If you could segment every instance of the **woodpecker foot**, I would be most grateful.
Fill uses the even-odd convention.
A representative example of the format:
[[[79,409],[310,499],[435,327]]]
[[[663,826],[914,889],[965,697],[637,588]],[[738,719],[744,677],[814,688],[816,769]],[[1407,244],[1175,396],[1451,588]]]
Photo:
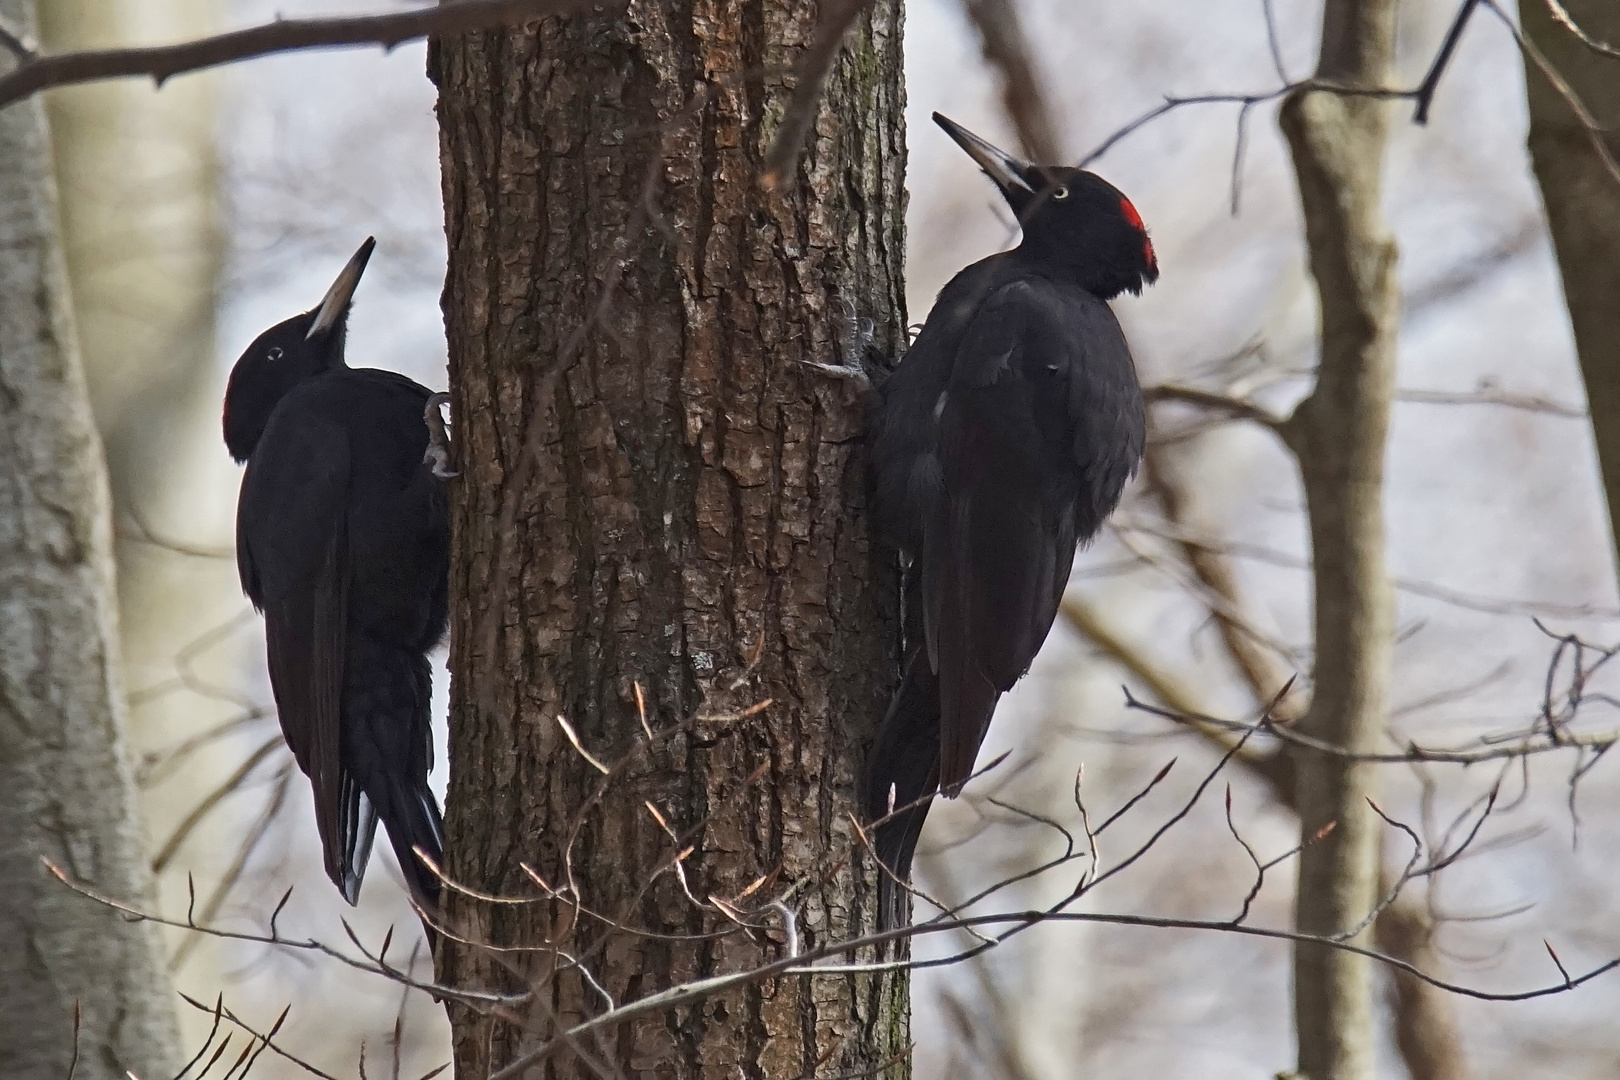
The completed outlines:
[[[834,299],[839,308],[840,344],[841,357],[838,362],[828,364],[807,360],[796,361],[829,377],[852,381],[864,393],[871,389],[872,382],[863,360],[873,346],[875,325],[872,319],[860,316],[855,304],[839,294]]]
[[[459,470],[451,469],[449,436],[440,407],[449,403],[450,395],[446,393],[438,393],[431,396],[424,411],[424,421],[429,431],[429,445],[424,455],[423,463],[429,466],[434,476],[443,481],[460,475]]]
[[[871,388],[871,378],[858,362],[854,364],[826,364],[802,359],[795,362],[829,377],[854,382],[863,393]]]

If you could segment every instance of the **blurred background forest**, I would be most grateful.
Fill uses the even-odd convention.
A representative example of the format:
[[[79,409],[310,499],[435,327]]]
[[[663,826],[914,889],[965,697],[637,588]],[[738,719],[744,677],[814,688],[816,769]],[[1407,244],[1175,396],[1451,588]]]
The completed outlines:
[[[305,792],[278,735],[262,664],[261,624],[241,597],[229,552],[238,475],[219,438],[218,407],[229,365],[259,328],[312,304],[360,238],[374,233],[380,245],[351,320],[351,363],[397,369],[435,388],[444,385],[445,348],[438,299],[446,264],[433,95],[420,42],[393,51],[277,56],[177,81],[159,93],[136,83],[53,91],[49,98],[69,263],[87,367],[113,476],[132,730],[163,911],[183,911],[192,880],[200,921],[260,929],[284,888],[296,884],[281,930],[339,942],[345,915],[368,941],[393,922],[407,943],[417,928],[385,852],[355,914],[331,902]],[[1471,25],[1424,128],[1401,105],[1392,133],[1384,201],[1400,246],[1404,311],[1387,492],[1391,572],[1400,582],[1392,731],[1434,746],[1525,725],[1539,710],[1554,640],[1535,624],[1602,643],[1620,637],[1613,560],[1575,351],[1525,145],[1527,122],[1521,58],[1498,22]],[[1226,556],[1254,639],[1280,679],[1309,667],[1307,544],[1297,472],[1271,433],[1159,409],[1161,447],[1103,538],[1079,559],[1071,594],[1084,628],[1061,621],[1032,673],[1003,706],[985,755],[1013,751],[990,784],[933,810],[917,864],[927,892],[958,897],[1035,861],[1055,837],[996,808],[988,794],[1034,809],[1069,804],[1077,767],[1100,802],[1116,805],[1172,759],[1206,770],[1217,754],[1196,734],[1127,706],[1120,684],[1151,700],[1150,671],[1179,688],[1184,704],[1222,716],[1252,716],[1256,702],[1182,553],[1188,537]],[[1287,943],[1168,930],[1048,925],[971,964],[918,973],[913,982],[917,1077],[1270,1076],[1294,1060]],[[1129,194],[1150,226],[1164,276],[1144,297],[1118,303],[1145,382],[1235,388],[1285,412],[1307,388],[1317,330],[1294,180],[1271,103],[1255,108],[1235,178],[1236,105],[1181,108],[1125,139],[1092,167]],[[1546,938],[1573,971],[1620,952],[1613,914],[1620,777],[1600,761],[1572,797],[1569,761],[1544,757],[1514,776],[1475,851],[1425,886],[1446,973],[1473,986],[1514,987],[1547,981]],[[1062,156],[1073,160],[1168,95],[1265,90],[1277,83],[1261,0],[1158,0],[1129,4],[1026,0],[1019,6]],[[919,322],[949,275],[1016,237],[994,191],[926,118],[937,109],[1003,145],[1018,145],[978,36],[956,0],[915,0],[907,10],[909,321]],[[353,1076],[361,1054],[416,1076],[448,1059],[448,1025],[426,997],[295,953],[174,933],[166,941],[179,988],[210,1003],[217,992],[261,1031],[291,1001],[282,1041],[328,1072]],[[1610,1021],[1620,984],[1611,980],[1532,1003],[1454,1002],[1473,1076],[1613,1077],[1620,1033]],[[1208,806],[1111,888],[1109,909],[1217,918],[1236,913],[1253,870],[1219,814]],[[340,5],[249,0],[44,0],[43,37],[54,48],[165,41]],[[1389,768],[1383,804],[1393,816],[1440,829],[1492,784],[1488,769]],[[1231,774],[1233,815],[1263,859],[1293,846],[1296,822],[1251,775]],[[1456,10],[1451,0],[1403,4],[1397,84],[1416,84]],[[1276,0],[1277,57],[1293,79],[1314,64],[1319,6]],[[1287,926],[1293,891],[1285,865],[1256,899],[1256,922]],[[1178,794],[1155,791],[1141,821],[1161,821]],[[1380,1075],[1405,1075],[1394,1045],[1381,1048]],[[257,1076],[297,1076],[293,1064],[267,1056]],[[199,1045],[208,1017],[188,1014],[185,1045]],[[1181,494],[1168,523],[1164,485]],[[1041,900],[1035,884],[1008,906]]]

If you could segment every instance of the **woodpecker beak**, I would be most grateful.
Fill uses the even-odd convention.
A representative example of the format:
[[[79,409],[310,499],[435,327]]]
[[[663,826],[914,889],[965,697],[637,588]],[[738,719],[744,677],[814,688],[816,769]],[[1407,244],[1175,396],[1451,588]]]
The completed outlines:
[[[1036,194],[1036,189],[1024,178],[1024,173],[1033,169],[1031,165],[1009,154],[969,131],[936,111],[931,117],[983,170],[1010,199],[1015,193]]]
[[[349,261],[328,290],[317,311],[317,315],[306,336],[306,341],[329,331],[340,322],[347,310],[375,245],[374,237],[368,237]]]

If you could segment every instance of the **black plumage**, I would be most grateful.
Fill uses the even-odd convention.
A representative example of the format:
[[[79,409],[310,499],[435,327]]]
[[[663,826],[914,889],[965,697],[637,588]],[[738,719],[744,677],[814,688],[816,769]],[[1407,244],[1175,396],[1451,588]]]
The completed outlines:
[[[368,237],[317,307],[260,334],[235,364],[226,393],[223,423],[227,449],[246,466],[237,511],[237,559],[243,590],[265,617],[269,674],[285,740],[312,785],[327,874],[351,905],[356,902],[380,818],[413,895],[429,912],[436,908],[440,882],[411,851],[418,846],[437,862],[442,854],[442,819],[427,779],[432,764],[430,651],[441,641],[447,626],[448,512],[445,488],[424,463],[430,436],[423,416],[432,392],[394,371],[348,368],[344,353],[350,303],[375,243]]]
[[[1140,387],[1125,336],[1106,301],[1157,279],[1157,260],[1139,214],[1121,193],[1091,172],[1021,162],[935,113],[934,119],[992,178],[1021,222],[1020,246],[966,267],[943,288],[921,332],[881,391],[873,423],[874,513],[878,532],[908,556],[907,598],[922,626],[911,636],[905,676],[868,756],[864,803],[870,821],[890,817],[875,830],[877,854],[894,874],[906,877],[932,794],[955,795],[970,775],[998,700],[1025,673],[1051,628],[1078,546],[1092,538],[1117,504],[1142,455],[1145,425]],[[879,916],[884,926],[904,921],[907,896],[884,874]]]

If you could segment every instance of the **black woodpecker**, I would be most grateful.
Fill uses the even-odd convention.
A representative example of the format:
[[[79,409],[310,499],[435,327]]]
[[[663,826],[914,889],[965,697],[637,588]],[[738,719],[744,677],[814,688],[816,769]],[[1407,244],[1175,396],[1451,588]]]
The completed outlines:
[[[1156,257],[1141,217],[1126,196],[1090,171],[1022,162],[936,113],[932,119],[992,178],[1022,226],[1019,246],[972,264],[945,285],[917,338],[879,392],[871,433],[875,525],[908,559],[907,604],[923,625],[910,643],[903,680],[869,753],[863,795],[864,812],[875,822],[877,855],[894,875],[906,879],[932,794],[954,797],[970,775],[999,698],[1024,675],[1051,628],[1077,549],[1100,529],[1142,459],[1145,426],[1141,392],[1128,344],[1107,301],[1124,292],[1136,293],[1159,276]],[[909,896],[884,873],[880,879],[879,922],[887,928],[906,921]]]
[[[446,632],[449,529],[441,445],[430,458],[429,390],[398,373],[345,365],[346,326],[352,298],[375,244],[369,237],[344,268],[318,306],[264,331],[243,353],[230,375],[222,416],[225,442],[234,460],[246,463],[237,515],[237,560],[243,590],[265,618],[269,675],[285,740],[311,783],[327,875],[352,905],[357,899],[380,818],[414,899],[428,912],[436,912],[440,882],[412,852],[418,846],[437,862],[442,854],[442,816],[427,782],[432,762],[430,653]]]

